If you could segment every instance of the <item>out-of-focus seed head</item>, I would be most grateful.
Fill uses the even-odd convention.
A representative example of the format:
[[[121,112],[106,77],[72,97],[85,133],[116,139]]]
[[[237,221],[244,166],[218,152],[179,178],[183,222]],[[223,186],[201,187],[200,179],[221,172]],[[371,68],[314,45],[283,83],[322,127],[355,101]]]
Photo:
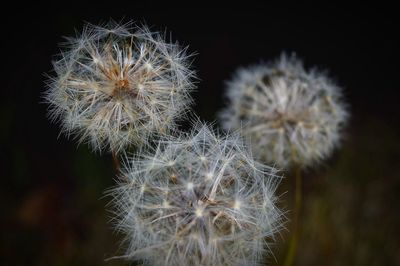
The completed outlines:
[[[276,206],[277,197],[273,194],[281,177],[276,176],[276,169],[255,162],[238,137],[234,136],[218,137],[207,126],[199,125],[191,133],[175,138],[170,137],[162,141],[156,149],[143,157],[132,160],[123,172],[120,184],[112,191],[118,219],[117,228],[126,234],[127,248],[125,258],[141,260],[147,265],[260,265],[264,256],[270,251],[270,245],[275,233],[281,229],[283,216]]]
[[[242,128],[245,136],[250,140],[255,157],[269,163],[276,163],[283,168],[295,166],[310,166],[328,156],[340,142],[341,130],[347,119],[348,115],[345,105],[342,100],[341,89],[337,86],[323,73],[314,70],[306,71],[301,61],[294,56],[288,57],[283,53],[279,60],[270,64],[261,64],[247,68],[239,69],[235,76],[227,85],[226,94],[229,104],[220,114],[221,123],[226,130]]]
[[[191,102],[190,92],[193,88],[192,80],[194,73],[189,68],[189,55],[176,44],[166,43],[164,39],[160,34],[150,32],[147,27],[137,27],[130,23],[124,25],[111,21],[103,27],[87,24],[81,34],[74,38],[67,38],[65,49],[54,63],[55,76],[50,78],[44,100],[50,105],[49,111],[50,117],[54,120],[60,120],[62,124],[62,131],[68,135],[73,134],[81,141],[87,141],[94,150],[100,150],[108,149],[117,152],[131,144],[138,145],[145,143],[148,137],[153,134],[167,133],[169,129],[173,128],[175,120],[184,114]]]

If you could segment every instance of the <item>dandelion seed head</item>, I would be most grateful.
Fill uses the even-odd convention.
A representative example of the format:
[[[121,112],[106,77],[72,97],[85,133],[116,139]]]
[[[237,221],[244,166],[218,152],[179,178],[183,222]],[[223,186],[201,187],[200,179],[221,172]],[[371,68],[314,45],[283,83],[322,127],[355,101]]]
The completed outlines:
[[[117,152],[131,144],[138,145],[145,143],[149,135],[166,133],[174,127],[174,122],[179,118],[184,115],[191,102],[190,91],[194,88],[193,84],[194,72],[189,69],[190,65],[187,49],[165,41],[164,37],[157,33],[152,32],[145,26],[141,27],[135,26],[131,23],[121,24],[111,21],[104,26],[86,25],[81,34],[74,38],[67,38],[64,50],[53,64],[55,75],[50,78],[45,96],[46,102],[50,105],[49,112],[51,119],[60,121],[62,125],[62,131],[68,135],[73,135],[78,138],[79,142],[87,141],[94,150],[102,150],[107,149]]]
[[[277,198],[274,194],[280,178],[274,168],[255,162],[239,138],[232,135],[221,137],[212,132],[207,125],[199,125],[191,132],[178,137],[169,137],[160,143],[154,151],[132,160],[123,172],[120,184],[111,192],[118,219],[117,228],[125,233],[127,246],[126,257],[132,259],[141,259],[145,264],[154,265],[261,265],[263,257],[269,253],[274,236],[282,227],[283,215],[276,205]],[[175,163],[172,167],[168,163],[172,157]],[[207,157],[206,162],[198,159],[202,156]],[[214,178],[206,180],[205,175]],[[146,183],[146,191],[141,190]]]
[[[276,62],[268,64],[261,64],[247,68],[240,69],[231,81],[227,83],[226,94],[229,104],[220,114],[220,119],[223,127],[227,130],[242,128],[244,134],[250,141],[253,153],[256,158],[269,163],[275,163],[284,168],[290,167],[294,165],[303,166],[310,166],[327,157],[340,142],[342,129],[348,117],[346,106],[342,99],[341,89],[337,86],[323,73],[316,70],[306,71],[301,61],[294,56],[289,57],[283,54]]]

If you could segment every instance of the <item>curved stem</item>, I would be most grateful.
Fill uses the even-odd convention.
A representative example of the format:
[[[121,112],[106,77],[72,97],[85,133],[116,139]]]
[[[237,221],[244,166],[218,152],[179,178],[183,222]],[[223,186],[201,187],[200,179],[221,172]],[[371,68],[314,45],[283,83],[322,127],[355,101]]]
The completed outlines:
[[[295,258],[300,234],[299,231],[300,226],[299,225],[299,219],[301,210],[302,202],[302,180],[301,169],[300,167],[296,167],[295,174],[295,200],[294,204],[293,225],[293,231],[285,261],[284,265],[289,266],[293,265],[294,259]]]

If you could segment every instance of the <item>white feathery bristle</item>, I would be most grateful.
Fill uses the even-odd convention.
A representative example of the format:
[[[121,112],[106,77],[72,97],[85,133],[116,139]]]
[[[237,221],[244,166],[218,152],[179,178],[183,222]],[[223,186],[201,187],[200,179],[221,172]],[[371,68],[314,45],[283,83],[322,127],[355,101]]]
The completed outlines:
[[[283,215],[276,205],[277,198],[274,194],[281,177],[276,175],[276,169],[256,162],[236,135],[221,137],[213,133],[208,126],[199,124],[191,133],[177,137],[169,137],[160,142],[157,148],[142,157],[131,160],[122,173],[119,185],[111,191],[117,221],[117,229],[125,233],[127,246],[126,253],[123,257],[130,260],[140,260],[147,265],[169,265],[173,266],[200,265],[261,265],[264,257],[270,253],[274,236],[283,226]]]
[[[239,69],[232,80],[227,83],[226,95],[229,102],[227,106],[220,114],[220,121],[225,130],[236,130],[242,128],[244,135],[250,140],[253,152],[255,157],[267,163],[277,163],[280,167],[289,168],[295,165],[303,167],[310,166],[327,157],[340,142],[342,129],[348,117],[348,113],[342,99],[341,89],[337,86],[324,74],[316,70],[306,71],[301,61],[294,56],[288,57],[283,53],[279,60],[271,64],[261,64],[246,68]]]
[[[150,135],[166,133],[173,128],[175,120],[184,115],[192,100],[189,94],[194,87],[192,80],[195,73],[189,69],[190,63],[186,48],[182,48],[176,44],[166,43],[161,34],[150,32],[147,27],[137,27],[131,23],[121,24],[111,21],[103,27],[87,24],[80,35],[75,38],[67,38],[65,49],[54,63],[55,76],[50,78],[44,100],[50,105],[49,114],[52,119],[61,121],[63,130],[67,135],[73,134],[81,142],[86,140],[94,150],[108,149],[116,152],[121,151],[131,144],[138,145],[144,144]]]

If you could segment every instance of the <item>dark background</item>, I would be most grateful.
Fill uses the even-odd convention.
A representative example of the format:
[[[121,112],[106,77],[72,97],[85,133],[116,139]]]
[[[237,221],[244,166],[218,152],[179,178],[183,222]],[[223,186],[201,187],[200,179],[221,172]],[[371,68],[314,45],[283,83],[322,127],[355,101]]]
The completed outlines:
[[[224,83],[237,67],[274,59],[283,51],[295,52],[303,59],[307,67],[316,66],[329,70],[330,75],[344,88],[346,98],[350,106],[351,116],[343,145],[322,167],[306,173],[303,190],[304,196],[300,243],[296,265],[400,265],[400,196],[399,165],[400,161],[399,92],[398,83],[399,59],[395,52],[400,46],[396,40],[398,29],[395,25],[395,14],[373,7],[367,9],[326,6],[322,8],[296,7],[274,8],[246,3],[239,7],[200,7],[193,3],[180,6],[160,6],[154,3],[145,5],[131,1],[129,5],[115,1],[104,4],[87,5],[65,2],[63,7],[45,5],[10,7],[4,9],[1,37],[3,46],[1,55],[2,65],[0,112],[1,175],[0,198],[1,218],[0,255],[1,265],[124,265],[123,261],[104,262],[105,258],[121,253],[118,249],[119,235],[112,231],[105,205],[110,199],[103,197],[105,190],[114,184],[114,173],[111,156],[92,154],[84,144],[77,148],[76,142],[59,135],[59,127],[46,119],[46,105],[40,104],[45,80],[44,73],[51,72],[51,60],[64,36],[74,35],[74,29],[80,30],[85,20],[93,23],[106,22],[109,18],[131,20],[152,25],[154,30],[170,30],[174,38],[197,54],[193,63],[200,79],[195,94],[195,111],[203,120],[212,121],[223,104],[222,94]],[[270,264],[282,264],[289,237],[288,232],[282,232],[274,249],[276,258],[269,258]],[[281,205],[290,211],[292,205],[293,181],[289,174],[279,190],[288,191],[282,196]]]

